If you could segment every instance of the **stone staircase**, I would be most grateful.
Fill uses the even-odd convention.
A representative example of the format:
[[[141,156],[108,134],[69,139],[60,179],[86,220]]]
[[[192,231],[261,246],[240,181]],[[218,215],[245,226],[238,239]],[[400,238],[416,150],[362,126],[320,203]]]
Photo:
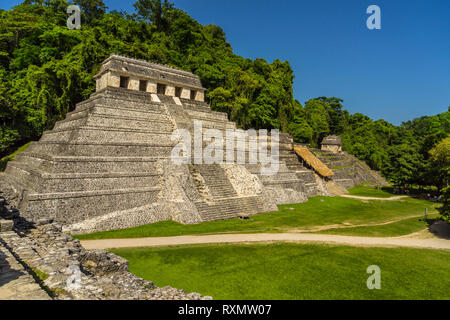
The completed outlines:
[[[203,202],[199,202],[195,203],[198,210],[204,221],[210,221],[228,219],[236,218],[241,217],[247,217],[259,213],[266,212],[267,205],[262,204],[260,197],[256,196],[252,197],[240,197],[217,200],[214,203],[210,204]]]
[[[224,171],[218,164],[208,165],[194,165],[203,178],[214,199],[219,199],[234,198],[238,196],[236,192]]]
[[[260,195],[255,195],[251,197],[239,196],[222,167],[218,164],[207,165],[206,163],[201,165],[193,165],[190,167],[191,175],[198,177],[203,181],[196,183],[197,190],[203,197],[203,201],[196,201],[195,205],[203,221],[209,221],[235,218],[252,215],[269,211],[268,207]],[[177,105],[171,97],[162,96],[158,96],[168,107],[169,112],[175,121],[177,128],[189,130],[193,137],[193,124],[195,120],[202,122],[203,130],[212,129],[216,129],[222,132],[224,139],[226,136],[226,129],[236,129],[235,123],[228,121],[228,114],[212,111],[207,103],[181,99],[182,105]],[[203,148],[207,145],[203,143]],[[208,194],[205,193],[207,189]]]

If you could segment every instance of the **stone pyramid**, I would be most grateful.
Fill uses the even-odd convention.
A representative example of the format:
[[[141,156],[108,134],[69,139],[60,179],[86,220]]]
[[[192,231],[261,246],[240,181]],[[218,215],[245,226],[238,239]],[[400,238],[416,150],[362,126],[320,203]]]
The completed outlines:
[[[0,189],[15,192],[15,201],[23,216],[32,221],[50,218],[64,225],[67,231],[77,233],[126,228],[161,221],[172,220],[187,224],[240,217],[277,210],[277,204],[304,202],[308,197],[326,193],[314,172],[304,167],[292,150],[292,140],[288,135],[280,134],[280,160],[278,173],[271,176],[260,175],[261,164],[175,164],[171,158],[171,153],[177,143],[172,136],[175,129],[185,129],[192,132],[194,120],[202,121],[203,129],[216,129],[222,131],[237,128],[224,113],[214,112],[204,100],[205,91],[198,77],[191,73],[144,61],[113,55],[103,63],[100,73],[96,76],[97,90],[87,101],[82,102],[50,131],[44,133],[40,141],[32,143],[26,152],[19,154],[16,159],[8,164],[5,174],[0,174]]]

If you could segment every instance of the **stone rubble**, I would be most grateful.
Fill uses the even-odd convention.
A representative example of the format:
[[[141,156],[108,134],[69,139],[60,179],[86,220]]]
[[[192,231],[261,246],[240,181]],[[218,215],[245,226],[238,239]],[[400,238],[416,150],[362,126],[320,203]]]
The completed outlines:
[[[210,300],[210,297],[203,297],[197,293],[189,293],[170,287],[158,288],[150,281],[143,280],[128,271],[128,261],[107,251],[99,250],[89,251],[83,248],[79,241],[63,233],[62,227],[47,220],[40,221],[38,226],[29,223],[21,218],[12,210],[0,205],[0,217],[6,218],[10,222],[14,222],[14,231],[0,232],[0,299],[33,299],[40,300],[44,299],[67,300]]]
[[[14,257],[7,248],[0,244],[0,300],[49,300],[51,299],[47,293],[43,290],[35,280]]]

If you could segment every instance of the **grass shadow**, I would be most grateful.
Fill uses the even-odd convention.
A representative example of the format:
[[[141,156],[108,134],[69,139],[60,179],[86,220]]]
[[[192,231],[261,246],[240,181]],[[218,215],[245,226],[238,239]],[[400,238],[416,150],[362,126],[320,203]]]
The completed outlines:
[[[429,224],[428,230],[437,237],[441,239],[450,240],[450,224],[449,224],[442,220],[438,218],[436,219],[431,219],[427,220],[428,226]]]

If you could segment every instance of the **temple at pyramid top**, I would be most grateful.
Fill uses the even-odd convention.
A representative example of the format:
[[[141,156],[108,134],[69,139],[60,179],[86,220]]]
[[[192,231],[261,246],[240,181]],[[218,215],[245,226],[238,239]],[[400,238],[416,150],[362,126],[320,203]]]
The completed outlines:
[[[159,94],[198,101],[204,101],[205,88],[203,88],[199,77],[192,73],[167,66],[140,60],[133,59],[116,55],[111,55],[103,64],[99,73],[94,77],[96,80],[96,90],[99,91],[107,87],[118,87],[155,94]]]

